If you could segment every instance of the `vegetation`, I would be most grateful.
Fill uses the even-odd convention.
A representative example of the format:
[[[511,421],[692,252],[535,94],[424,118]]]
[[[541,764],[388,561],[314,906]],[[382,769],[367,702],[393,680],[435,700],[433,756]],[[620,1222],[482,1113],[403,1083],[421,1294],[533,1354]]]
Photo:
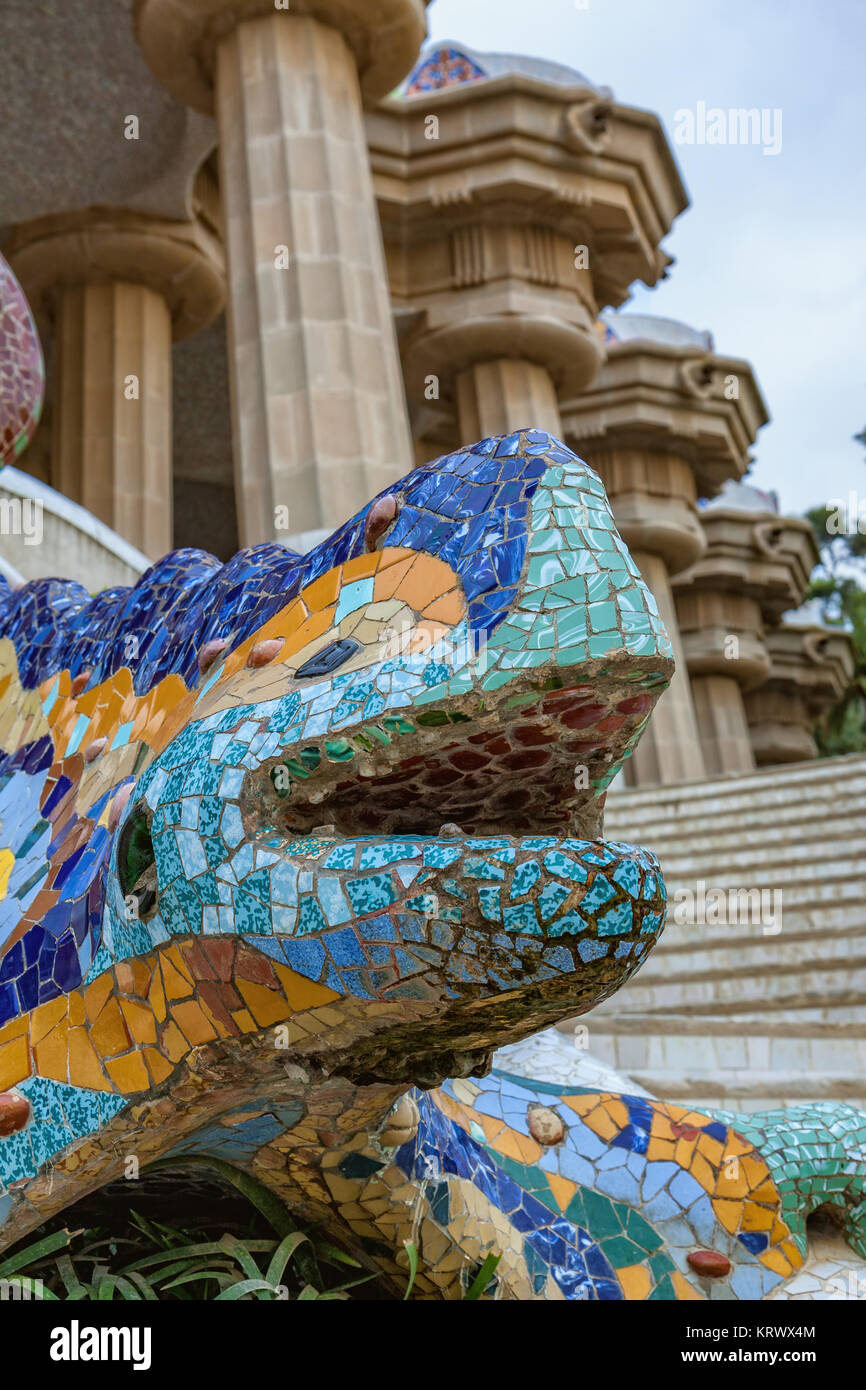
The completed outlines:
[[[189,1226],[159,1219],[158,1211],[172,1211],[172,1188],[152,1184],[142,1191],[143,1204],[156,1209],[149,1215],[128,1207],[125,1185],[107,1189],[75,1207],[74,1215],[97,1216],[99,1222],[74,1229],[49,1223],[23,1244],[0,1257],[0,1280],[12,1296],[53,1301],[122,1300],[134,1301],[199,1300],[235,1301],[390,1300],[395,1296],[384,1288],[378,1276],[315,1231],[300,1232],[281,1203],[254,1179],[218,1161],[208,1159],[207,1172],[220,1180],[221,1188],[202,1189],[196,1205],[204,1213],[201,1221]],[[477,1302],[490,1289],[500,1257],[491,1253],[473,1275],[462,1297]],[[414,1243],[406,1241],[410,1277],[404,1298],[411,1299],[419,1269],[419,1252]]]
[[[820,753],[824,756],[866,751],[866,532],[859,529],[859,517],[847,518],[848,523],[837,535],[827,528],[833,517],[827,506],[812,508],[806,515],[812,526],[821,555],[820,563],[813,573],[806,599],[817,599],[823,620],[829,625],[849,627],[852,637],[856,664],[852,682],[839,703],[820,718],[814,730]],[[866,445],[866,430],[855,439]]]

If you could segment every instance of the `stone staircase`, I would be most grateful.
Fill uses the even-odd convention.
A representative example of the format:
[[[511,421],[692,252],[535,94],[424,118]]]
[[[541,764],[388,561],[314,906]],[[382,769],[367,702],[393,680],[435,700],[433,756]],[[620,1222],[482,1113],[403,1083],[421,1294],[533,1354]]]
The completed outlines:
[[[605,837],[645,845],[659,854],[669,890],[668,926],[642,971],[613,998],[576,1023],[588,1027],[586,1044],[597,1059],[627,1074],[661,1099],[749,1111],[819,1099],[843,1099],[866,1107],[866,754],[767,769],[703,782],[619,792],[608,796]]]

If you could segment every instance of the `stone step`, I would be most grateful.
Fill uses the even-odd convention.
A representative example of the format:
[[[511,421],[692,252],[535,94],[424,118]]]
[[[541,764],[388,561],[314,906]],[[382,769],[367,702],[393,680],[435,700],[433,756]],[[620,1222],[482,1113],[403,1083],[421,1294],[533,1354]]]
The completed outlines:
[[[741,852],[745,844],[750,844],[753,832],[760,833],[760,847],[767,847],[774,856],[780,856],[793,844],[799,844],[807,836],[811,844],[844,843],[847,850],[852,839],[862,839],[866,813],[866,793],[855,805],[847,798],[842,804],[842,814],[838,797],[828,804],[826,816],[819,808],[781,807],[774,811],[772,824],[766,824],[766,815],[757,814],[750,817],[743,813],[734,818],[730,828],[723,827],[717,818],[655,824],[649,829],[640,828],[640,834],[651,839],[651,847],[661,860],[669,862],[688,855],[715,855],[724,862],[728,854]],[[614,834],[609,818],[605,818],[606,839],[615,840],[620,832]],[[752,853],[761,851],[752,845]],[[623,826],[626,831],[638,828]]]
[[[770,842],[784,844],[813,834],[825,838],[838,830],[843,835],[862,833],[866,808],[866,791],[858,791],[856,796],[847,796],[838,788],[833,794],[807,801],[749,802],[743,805],[721,806],[693,814],[688,806],[678,815],[604,814],[604,835],[608,840],[634,839],[642,843],[651,842],[654,849],[675,847],[677,843],[708,839],[714,843],[718,839],[736,846],[738,834],[740,847],[744,836],[752,835],[764,837],[765,832],[771,832]]]
[[[709,1074],[726,1071],[799,1072],[803,1075],[836,1073],[854,1076],[861,1091],[866,1089],[866,1037],[809,1037],[802,1034],[781,1037],[757,1033],[744,1035],[711,1033],[700,1036],[676,1031],[643,1036],[607,1033],[590,1027],[587,1042],[594,1056],[632,1077],[649,1070],[679,1070],[692,1074],[697,1070]]]
[[[626,1075],[640,1087],[660,1097],[697,1106],[763,1109],[785,1104],[836,1098],[861,1106],[866,1098],[866,1011],[861,1022],[844,1025],[841,1032],[835,1023],[796,1023],[787,1016],[778,1024],[774,1018],[697,1018],[669,1015],[662,1021],[652,1016],[614,1021],[595,1014],[577,1022],[587,1029],[580,1042],[591,1048],[596,1064]],[[625,1023],[640,1024],[639,1030],[624,1027]]]
[[[605,837],[645,845],[658,853],[669,891],[668,921],[660,942],[639,974],[612,998],[576,1022],[594,1056],[662,1098],[690,1105],[750,1110],[831,1098],[866,1106],[866,754],[693,783],[620,792],[609,796],[605,817]],[[705,922],[709,889],[723,889],[723,906],[734,921]],[[770,894],[763,903],[742,896],[755,888]]]
[[[665,807],[675,815],[677,806],[690,805],[697,808],[704,801],[708,808],[730,799],[756,803],[772,797],[779,790],[790,793],[790,797],[815,795],[822,784],[843,788],[852,779],[862,779],[866,772],[866,754],[855,754],[837,758],[823,759],[718,778],[670,785],[615,791],[608,797],[607,808],[612,815],[623,815],[639,808],[651,808],[656,814]]]
[[[754,782],[751,778],[732,778],[724,782],[690,782],[637,790],[624,790],[608,795],[605,811],[614,819],[656,816],[662,821],[686,814],[697,816],[711,813],[714,806],[724,814],[738,805],[747,811],[771,799],[795,806],[827,801],[835,787],[844,799],[862,797],[866,768],[863,755],[858,755],[857,765],[847,764],[847,759],[820,760],[817,766],[827,770],[796,781],[788,774],[775,779],[766,776],[763,783]]]
[[[866,851],[866,839],[857,838],[861,848],[852,852],[851,856],[833,857],[812,856],[813,850],[811,843],[801,842],[788,848],[787,856],[760,862],[760,851],[745,850],[740,854],[731,854],[726,860],[708,856],[678,857],[675,862],[660,856],[661,865],[670,896],[678,889],[692,888],[699,879],[709,886],[725,888],[783,886],[787,883],[801,885],[826,881],[852,880],[862,884],[866,881],[863,856]]]
[[[866,1005],[866,966],[841,962],[835,968],[806,971],[773,971],[726,979],[667,981],[662,977],[657,983],[643,984],[639,975],[593,1013],[594,1018],[604,1014],[606,1010],[647,1014],[680,1013],[695,1015],[732,1014],[760,1009],[774,1011],[792,1008],[828,1009],[840,1006]]]
[[[823,1100],[840,1100],[860,1108],[865,1108],[866,1088],[862,1075],[832,1072],[809,1074],[797,1071],[750,1071],[659,1069],[649,1068],[645,1070],[632,1069],[631,1076],[640,1087],[670,1102],[690,1105],[697,1109],[710,1108],[747,1109],[741,1102],[747,1100],[755,1102],[753,1109],[775,1109],[786,1105],[812,1103]]]
[[[744,978],[782,971],[789,973],[817,971],[839,967],[847,969],[866,968],[866,941],[858,934],[852,937],[841,936],[789,940],[784,934],[774,937],[757,935],[753,940],[732,948],[718,945],[708,949],[698,947],[690,952],[667,953],[659,950],[652,954],[635,979],[644,987],[657,981],[671,983]]]
[[[824,1039],[866,1039],[866,1008],[851,1008],[840,1011],[840,1017],[827,1020],[820,1017],[818,1011],[802,1009],[783,1014],[744,1013],[735,1016],[711,1015],[696,1016],[671,1011],[663,1015],[634,1013],[621,1015],[602,1013],[603,1004],[589,1014],[556,1025],[558,1030],[568,1034],[583,1030],[583,1038],[590,1031],[606,1037],[646,1037],[670,1033],[695,1037],[802,1037]]]
[[[752,945],[767,938],[760,925],[732,923],[678,923],[673,920],[675,905],[671,904],[661,943],[650,956],[644,971],[662,954],[666,959],[682,952],[715,948],[748,950]],[[866,940],[866,891],[862,900],[852,901],[843,899],[839,905],[793,909],[786,894],[780,936],[789,941],[818,937],[831,939],[839,937],[855,938],[862,934]]]
[[[804,796],[802,787],[768,787],[759,796],[755,793],[705,798],[698,801],[675,801],[644,805],[633,805],[630,791],[605,804],[605,822],[617,827],[632,824],[657,827],[663,833],[665,827],[688,826],[705,827],[717,823],[733,826],[735,817],[743,816],[754,824],[760,822],[760,809],[772,806],[793,821],[800,820],[814,810],[821,815],[829,815],[849,803],[862,810],[866,779],[866,771],[859,771],[858,776],[843,778],[836,783],[828,776],[826,783],[813,785]]]
[[[791,881],[800,866],[792,868],[787,879],[781,876],[782,870],[775,870],[761,879],[743,883],[742,878],[732,884],[716,881],[711,883],[705,879],[705,898],[711,888],[727,889],[732,895],[744,888],[780,889],[783,927],[786,917],[799,917],[817,910],[846,906],[853,919],[862,917],[866,896],[863,877],[852,873],[836,879],[826,877],[805,865],[799,881]],[[671,926],[684,928],[700,926],[701,930],[725,929],[725,923],[694,923],[697,900],[697,878],[691,882],[666,879],[668,898],[668,920]],[[725,901],[725,914],[733,916],[733,895],[729,903]],[[692,893],[692,899],[677,895],[686,892]],[[747,914],[751,920],[755,914],[753,908]],[[705,901],[703,916],[707,915],[708,905]],[[737,915],[741,915],[738,898]],[[664,949],[664,937],[660,949]],[[767,906],[772,908],[772,899]]]

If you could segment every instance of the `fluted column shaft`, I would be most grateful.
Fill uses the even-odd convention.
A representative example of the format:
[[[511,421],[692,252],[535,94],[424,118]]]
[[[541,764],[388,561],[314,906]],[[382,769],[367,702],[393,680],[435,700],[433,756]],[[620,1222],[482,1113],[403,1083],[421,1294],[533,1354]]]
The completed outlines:
[[[79,503],[153,559],[172,549],[172,485],[171,314],[163,296],[141,284],[113,281],[109,283],[65,286],[58,291],[54,419],[52,449],[52,484],[67,497]]]
[[[546,367],[522,360],[500,359],[475,364],[457,376],[456,385],[460,438],[465,443],[500,434],[508,434],[524,428],[544,429],[556,437],[561,437],[562,429],[556,392],[553,381]]]
[[[630,772],[638,785],[679,782],[703,777],[705,772],[695,713],[673,596],[666,564],[661,555],[633,550],[632,556],[657,603],[661,617],[673,645],[676,668],[668,690],[659,698],[647,728],[630,761]]]
[[[240,535],[243,544],[262,542],[275,534],[275,508],[288,507],[288,530],[297,533],[339,524],[412,466],[411,446],[377,212],[370,173],[356,62],[340,32],[312,18],[283,12],[243,21],[218,45],[216,91],[229,274],[229,326],[233,432]]]
[[[691,676],[692,693],[707,775],[712,776],[754,770],[755,762],[741,688],[735,677],[716,674],[701,674]]]
[[[578,445],[579,450],[600,475],[608,493],[617,526],[656,601],[674,650],[676,667],[668,690],[659,698],[647,728],[625,770],[629,784],[648,785],[698,779],[706,775],[680,627],[671,586],[671,576],[692,563],[706,549],[706,541],[695,510],[695,480],[689,464],[675,453],[617,442],[602,447]]]
[[[758,602],[750,595],[728,588],[710,587],[708,578],[704,587],[675,588],[675,600],[707,774],[712,776],[754,770],[755,763],[742,692],[762,684],[770,675],[770,659],[765,645],[762,615]]]

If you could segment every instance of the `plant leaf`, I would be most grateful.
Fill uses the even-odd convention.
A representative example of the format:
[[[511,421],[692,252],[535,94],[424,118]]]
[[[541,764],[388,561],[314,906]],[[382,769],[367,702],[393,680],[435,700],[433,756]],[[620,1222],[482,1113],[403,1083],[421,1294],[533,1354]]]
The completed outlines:
[[[275,1286],[280,1284],[285,1270],[298,1246],[309,1238],[301,1232],[296,1232],[286,1236],[278,1246],[269,1264],[265,1277],[268,1282]]]
[[[65,1247],[77,1236],[83,1233],[83,1229],[72,1231],[64,1229],[45,1237],[4,1261],[0,1266],[0,1278],[6,1278],[25,1266],[32,1264],[57,1250]]]
[[[236,1301],[243,1297],[246,1293],[256,1291],[266,1291],[277,1297],[276,1289],[262,1278],[254,1279],[250,1278],[237,1283],[220,1293],[214,1301]]]
[[[410,1276],[404,1297],[404,1301],[409,1299],[414,1284],[418,1269],[418,1251],[416,1245],[411,1240],[404,1240],[403,1243],[408,1255]]]
[[[472,1283],[464,1295],[463,1301],[478,1301],[488,1285],[502,1257],[501,1254],[495,1254],[489,1251]]]

